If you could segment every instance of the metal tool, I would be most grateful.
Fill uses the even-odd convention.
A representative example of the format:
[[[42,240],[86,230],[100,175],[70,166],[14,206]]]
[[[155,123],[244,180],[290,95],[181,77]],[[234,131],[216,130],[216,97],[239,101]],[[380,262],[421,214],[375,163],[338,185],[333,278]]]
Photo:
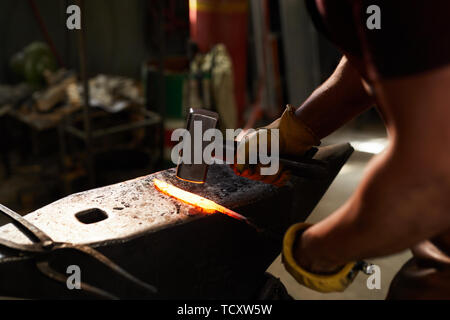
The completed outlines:
[[[278,159],[279,163],[283,166],[284,170],[288,170],[292,174],[300,177],[318,179],[323,178],[327,176],[329,171],[326,163],[320,160],[312,159],[318,149],[313,147],[307,151],[305,155],[300,158],[292,159],[294,158],[280,157]],[[220,160],[226,161],[225,157],[231,145],[232,151],[237,150],[239,142],[237,141],[225,141],[223,151],[223,159]]]
[[[191,151],[190,164],[186,164],[182,160],[181,154],[178,162],[176,174],[177,178],[186,181],[196,183],[204,183],[206,180],[208,168],[209,165],[205,163],[203,158],[195,164],[194,153],[194,145],[195,141],[201,141],[202,145],[202,151],[210,142],[202,140],[203,134],[208,129],[216,127],[219,117],[217,113],[207,110],[190,108],[189,115],[187,121],[187,129],[191,136]],[[312,148],[301,158],[295,159],[283,158],[279,157],[279,163],[293,175],[308,178],[320,179],[326,177],[329,173],[326,163],[322,161],[313,159],[312,158],[317,150],[317,148]],[[225,158],[231,148],[234,154],[239,142],[235,141],[225,141],[223,148],[223,155]],[[201,126],[195,126],[193,122],[201,122]]]
[[[201,141],[202,145],[202,151],[208,143],[208,142],[203,141],[203,133],[209,129],[216,128],[219,116],[216,112],[202,109],[196,109],[190,108],[187,120],[187,129],[191,137],[191,151],[195,150],[195,141]],[[201,164],[195,164],[196,161],[194,152],[191,152],[190,163],[185,163],[181,160],[183,155],[181,152],[177,168],[176,175],[179,179],[195,183],[203,183],[205,182],[208,169],[208,165],[201,159]],[[201,131],[196,129],[200,127],[195,127],[195,122],[201,123]]]
[[[156,189],[169,196],[200,209],[203,212],[209,214],[220,213],[240,221],[244,222],[253,229],[278,242],[282,238],[282,234],[278,234],[266,228],[263,228],[255,224],[252,220],[247,217],[242,215],[211,200],[181,189],[158,179],[154,179],[153,182]]]
[[[91,247],[86,245],[77,245],[69,243],[54,242],[50,237],[37,227],[17,213],[0,203],[0,213],[9,218],[16,227],[34,243],[30,244],[20,244],[4,239],[0,239],[0,246],[12,250],[17,251],[21,254],[31,254],[35,255],[36,265],[39,271],[51,279],[57,281],[66,285],[67,275],[60,272],[52,268],[50,264],[51,253],[57,252],[75,250],[94,259],[95,261],[104,265],[115,274],[128,281],[132,284],[150,293],[154,294],[157,290],[152,286],[138,279],[126,271],[99,252]],[[106,290],[84,282],[80,282],[80,288],[98,297],[106,299],[118,299],[118,297]]]
[[[216,203],[211,200],[205,198],[187,191],[183,190],[158,179],[154,179],[153,181],[156,188],[167,195],[175,198],[176,199],[201,209],[204,213],[212,214],[218,212],[226,215],[237,220],[243,221],[252,227],[258,230],[260,229],[252,222],[246,217],[234,211]]]

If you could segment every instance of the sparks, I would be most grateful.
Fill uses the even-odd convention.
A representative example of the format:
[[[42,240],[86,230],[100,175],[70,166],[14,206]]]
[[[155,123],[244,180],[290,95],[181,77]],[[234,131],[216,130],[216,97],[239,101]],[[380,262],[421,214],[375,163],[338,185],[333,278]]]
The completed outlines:
[[[247,218],[233,211],[210,200],[200,196],[181,189],[158,179],[154,179],[153,181],[156,188],[163,193],[179,200],[183,202],[196,207],[201,208],[204,213],[212,214],[218,212],[225,214],[231,217],[236,219],[241,220],[248,222]]]

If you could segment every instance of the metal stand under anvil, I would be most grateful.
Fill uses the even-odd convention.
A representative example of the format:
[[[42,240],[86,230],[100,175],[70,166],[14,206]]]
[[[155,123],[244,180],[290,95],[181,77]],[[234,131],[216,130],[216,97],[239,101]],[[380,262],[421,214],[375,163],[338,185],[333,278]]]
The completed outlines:
[[[177,180],[172,169],[116,184],[71,195],[28,214],[25,218],[44,231],[55,241],[90,245],[132,274],[157,288],[159,293],[150,296],[143,296],[133,290],[127,283],[115,278],[99,266],[87,261],[78,254],[55,254],[51,259],[53,266],[65,273],[69,265],[79,265],[83,280],[115,293],[121,298],[190,299],[198,298],[211,299],[244,299],[257,297],[267,268],[280,253],[283,233],[290,224],[305,220],[323,195],[353,151],[349,144],[321,147],[313,157],[328,163],[329,176],[322,179],[293,178],[286,186],[280,188],[236,176],[227,165],[212,165],[209,170],[207,182],[201,186]],[[34,262],[39,258],[29,254],[24,255],[0,248],[0,296],[31,298],[93,298],[81,290],[70,290],[65,286],[46,277],[37,270]],[[250,218],[269,233],[261,233],[242,222],[221,214],[203,215],[194,208],[158,192],[153,185],[153,178],[157,178],[212,200]],[[10,223],[0,228],[0,237],[20,244],[30,241]]]

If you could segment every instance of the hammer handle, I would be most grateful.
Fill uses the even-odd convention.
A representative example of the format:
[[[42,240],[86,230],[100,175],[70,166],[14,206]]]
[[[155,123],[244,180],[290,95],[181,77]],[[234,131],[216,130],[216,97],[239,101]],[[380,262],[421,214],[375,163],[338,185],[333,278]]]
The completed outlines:
[[[281,163],[285,169],[289,170],[292,174],[300,177],[311,178],[315,178],[317,179],[324,178],[328,175],[328,171],[327,164],[321,161],[312,159],[302,159],[302,161],[296,161],[283,158],[279,158],[280,165]]]
[[[282,157],[279,158],[279,163],[283,165],[284,169],[289,170],[293,175],[301,177],[318,179],[325,178],[329,172],[327,163],[319,160],[313,159],[312,158],[317,151],[317,148],[313,147],[306,152],[304,156],[300,159],[290,159]],[[237,150],[238,142],[234,140],[234,150]],[[228,144],[225,143],[224,153],[225,152]]]

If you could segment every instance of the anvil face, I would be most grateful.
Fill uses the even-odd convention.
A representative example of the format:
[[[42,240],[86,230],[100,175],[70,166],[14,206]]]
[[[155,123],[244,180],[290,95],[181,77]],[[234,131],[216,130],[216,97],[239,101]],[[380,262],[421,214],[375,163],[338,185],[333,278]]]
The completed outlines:
[[[322,180],[310,180],[303,178],[293,178],[289,184],[281,188],[236,176],[227,165],[210,165],[207,183],[200,185],[182,181],[176,178],[174,168],[117,184],[71,195],[28,214],[26,218],[45,232],[55,241],[89,244],[134,275],[159,289],[156,298],[202,298],[217,299],[254,297],[265,271],[280,252],[283,233],[291,223],[305,220],[352,152],[352,148],[348,145],[321,148],[315,157],[330,164],[330,176]],[[71,290],[45,277],[36,270],[33,256],[22,255],[0,248],[0,296],[7,296],[31,298],[90,298],[80,290]],[[204,215],[193,207],[164,194],[154,188],[153,182],[155,178],[202,196],[252,219],[257,224],[269,230],[280,237],[266,237],[240,221],[221,214]],[[118,291],[116,295],[126,298],[139,296],[119,281],[112,281],[106,273],[76,255],[54,256],[55,264],[65,270],[67,264],[81,265],[83,274],[94,279],[99,286]],[[0,237],[19,243],[30,242],[12,224],[0,227]]]

